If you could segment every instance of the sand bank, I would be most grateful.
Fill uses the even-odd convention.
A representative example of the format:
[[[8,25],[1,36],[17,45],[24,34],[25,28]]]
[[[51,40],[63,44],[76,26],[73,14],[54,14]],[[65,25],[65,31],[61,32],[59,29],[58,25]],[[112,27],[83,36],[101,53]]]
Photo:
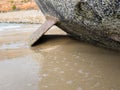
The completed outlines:
[[[4,13],[0,13],[0,22],[1,22],[4,23],[2,22],[15,23],[43,23],[44,21],[44,17],[40,10],[26,10],[24,11],[17,11]]]

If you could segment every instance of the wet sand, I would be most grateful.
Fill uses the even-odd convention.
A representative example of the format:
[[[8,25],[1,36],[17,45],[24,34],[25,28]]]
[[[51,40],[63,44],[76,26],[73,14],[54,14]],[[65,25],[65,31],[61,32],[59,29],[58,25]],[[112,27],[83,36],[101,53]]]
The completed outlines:
[[[27,43],[29,36],[40,26],[36,24],[29,25],[31,24],[0,24],[0,25],[2,29],[0,29],[0,90],[120,90],[120,53],[93,46],[73,39],[66,35],[66,33],[55,27],[50,30],[41,40],[37,46],[30,48]],[[55,35],[50,35],[53,34]]]

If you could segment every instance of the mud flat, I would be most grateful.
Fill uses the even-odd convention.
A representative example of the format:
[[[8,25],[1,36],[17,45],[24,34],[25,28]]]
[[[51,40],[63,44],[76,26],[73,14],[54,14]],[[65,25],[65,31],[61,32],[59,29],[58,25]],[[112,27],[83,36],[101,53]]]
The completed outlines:
[[[31,34],[40,26],[36,24],[29,25],[31,24],[0,24],[1,27],[0,32],[0,90],[120,90],[120,53],[112,51],[86,44],[82,42],[78,41],[75,40],[66,35],[66,33],[55,27],[52,28],[41,40],[38,44],[37,46],[31,48],[27,44],[28,39]],[[50,34],[55,34],[53,35]]]

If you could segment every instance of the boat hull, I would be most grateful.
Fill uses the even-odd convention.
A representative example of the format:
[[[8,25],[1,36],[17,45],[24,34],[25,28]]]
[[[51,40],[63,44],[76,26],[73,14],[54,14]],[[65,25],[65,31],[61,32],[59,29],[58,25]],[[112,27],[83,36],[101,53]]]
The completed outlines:
[[[108,0],[105,2],[105,0],[102,1],[100,0],[93,1],[95,0],[61,0],[36,0],[36,2],[44,14],[45,15],[50,15],[55,17],[59,19],[60,22],[56,25],[59,27],[74,37],[74,38],[101,46],[117,50],[120,50],[120,15],[119,8],[120,10],[119,0],[112,0],[114,1]],[[111,1],[112,2],[106,2],[109,1]],[[102,4],[103,3],[105,4]]]

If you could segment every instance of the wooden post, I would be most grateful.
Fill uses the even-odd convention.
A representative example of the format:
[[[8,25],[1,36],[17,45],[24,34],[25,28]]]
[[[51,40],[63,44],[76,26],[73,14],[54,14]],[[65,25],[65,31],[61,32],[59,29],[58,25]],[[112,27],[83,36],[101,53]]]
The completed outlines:
[[[57,18],[50,16],[49,17],[47,14],[45,23],[42,24],[40,28],[37,28],[39,29],[35,31],[30,37],[29,41],[29,45],[32,46],[46,33],[49,29],[59,21]]]

